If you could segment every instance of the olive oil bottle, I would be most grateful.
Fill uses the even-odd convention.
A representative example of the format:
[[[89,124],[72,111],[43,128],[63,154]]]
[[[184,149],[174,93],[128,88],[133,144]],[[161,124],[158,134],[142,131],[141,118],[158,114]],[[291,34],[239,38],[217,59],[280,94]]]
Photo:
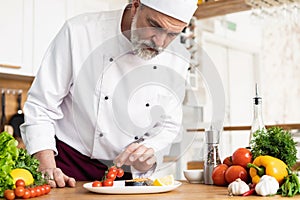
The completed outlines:
[[[255,92],[256,94],[254,98],[253,99],[253,120],[251,126],[249,142],[249,146],[251,149],[250,143],[253,137],[253,134],[258,130],[265,130],[265,127],[262,114],[262,98],[259,96],[258,91],[258,85],[256,84],[255,88]]]

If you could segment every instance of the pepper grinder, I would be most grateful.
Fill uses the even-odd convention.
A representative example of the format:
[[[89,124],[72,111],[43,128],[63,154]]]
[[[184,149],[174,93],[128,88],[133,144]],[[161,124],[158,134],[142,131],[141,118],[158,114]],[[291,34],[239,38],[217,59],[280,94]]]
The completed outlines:
[[[219,141],[220,131],[216,130],[213,129],[211,125],[210,129],[205,131],[206,148],[204,164],[204,183],[207,184],[213,184],[212,175],[212,174],[214,167],[221,163],[221,161],[219,155],[219,149],[218,151]]]

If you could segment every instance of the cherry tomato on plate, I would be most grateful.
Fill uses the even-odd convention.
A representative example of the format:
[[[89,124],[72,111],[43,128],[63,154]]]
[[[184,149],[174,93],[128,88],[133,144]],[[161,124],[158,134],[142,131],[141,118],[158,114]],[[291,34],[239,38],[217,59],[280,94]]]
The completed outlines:
[[[117,173],[117,169],[118,170],[116,166],[112,166],[108,169],[108,173],[109,172]]]
[[[102,184],[104,186],[113,186],[113,180],[111,179],[105,179]]]
[[[118,168],[117,171],[117,175],[115,175],[119,178],[121,178],[124,174],[124,170],[122,168]]]
[[[102,182],[100,181],[95,181],[92,183],[92,187],[102,187]]]
[[[117,175],[117,172],[109,171],[106,176],[106,179],[110,179],[115,180]]]

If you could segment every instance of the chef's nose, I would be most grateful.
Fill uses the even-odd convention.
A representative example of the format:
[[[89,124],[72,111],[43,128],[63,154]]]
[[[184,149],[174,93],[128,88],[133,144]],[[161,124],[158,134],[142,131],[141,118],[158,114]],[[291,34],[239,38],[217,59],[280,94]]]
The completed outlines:
[[[167,37],[167,33],[164,31],[160,31],[158,32],[154,35],[152,39],[153,39],[153,41],[157,47],[164,47],[166,43]]]

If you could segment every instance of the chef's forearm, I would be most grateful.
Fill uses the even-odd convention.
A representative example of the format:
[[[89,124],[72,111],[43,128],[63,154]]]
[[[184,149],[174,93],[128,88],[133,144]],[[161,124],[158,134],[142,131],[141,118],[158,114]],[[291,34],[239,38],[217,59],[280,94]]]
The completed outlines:
[[[52,150],[42,150],[44,151],[40,151],[34,154],[34,156],[38,159],[40,163],[39,168],[40,171],[50,168],[56,168],[56,164],[54,156],[54,151]]]

